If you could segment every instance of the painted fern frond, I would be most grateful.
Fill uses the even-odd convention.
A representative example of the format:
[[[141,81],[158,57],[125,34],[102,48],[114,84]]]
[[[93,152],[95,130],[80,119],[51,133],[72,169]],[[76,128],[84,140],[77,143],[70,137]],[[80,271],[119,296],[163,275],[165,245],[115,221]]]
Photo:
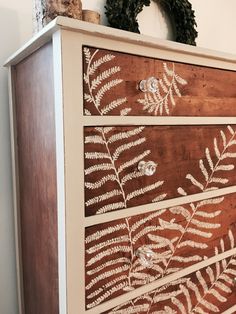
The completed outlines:
[[[163,200],[167,197],[167,193],[163,193],[155,197],[152,201],[154,204],[154,202],[158,202]]]
[[[103,56],[96,60],[94,60],[95,55],[100,51],[98,50],[96,50],[94,54],[91,57],[89,61],[91,61],[90,66],[88,68],[88,73],[89,75],[93,75],[101,65],[108,62],[113,60],[115,57],[115,56],[111,54],[107,54]]]
[[[128,174],[123,177],[122,176],[121,183],[124,187],[127,183],[128,182],[131,180],[141,177],[145,176],[144,175],[143,173],[139,172],[136,170],[134,170],[134,171]]]
[[[181,215],[188,220],[191,218],[191,214],[189,210],[182,206],[177,206],[170,208],[170,212],[175,215],[175,214],[177,215]]]
[[[122,171],[136,164],[138,164],[138,162],[142,160],[150,154],[152,152],[149,150],[147,150],[145,151],[132,159],[120,165],[117,172],[120,174]]]
[[[95,245],[86,250],[86,251],[88,254],[92,254],[97,252],[108,246],[109,246],[113,244],[119,244],[130,241],[127,235],[123,235],[123,236],[116,237],[105,241]]]
[[[113,190],[108,192],[107,192],[103,194],[90,199],[85,202],[86,206],[90,206],[101,202],[105,200],[107,200],[116,196],[122,195],[122,192],[120,190],[116,189]]]
[[[195,241],[189,240],[185,240],[187,241],[184,241],[180,243],[179,242],[178,248],[186,247],[186,246],[188,247],[200,249],[205,249],[209,246],[208,245],[204,243],[200,243]]]
[[[86,136],[84,140],[84,143],[87,144],[102,144],[103,146],[104,142],[104,141],[102,137],[98,135],[93,135],[95,136]]]
[[[120,291],[124,289],[125,286],[126,288],[127,283],[123,282],[122,282],[108,290],[106,290],[106,291],[103,295],[96,299],[97,300],[91,303],[87,304],[87,308],[92,308],[104,301],[109,297],[110,297],[115,293],[118,291]]]
[[[85,167],[85,175],[88,177],[85,183],[86,190],[97,190],[102,188],[103,190],[109,189],[108,183],[112,181],[118,186],[115,189],[109,192],[105,192],[86,201],[86,206],[99,205],[95,213],[100,214],[119,209],[126,208],[129,201],[138,196],[143,195],[151,191],[159,188],[163,183],[163,181],[158,181],[152,184],[150,184],[132,192],[127,193],[125,186],[134,180],[137,180],[144,175],[142,172],[138,171],[138,162],[150,154],[150,150],[145,150],[129,160],[120,165],[119,161],[122,154],[132,150],[134,153],[136,147],[140,147],[147,139],[140,134],[144,131],[145,127],[141,126],[131,128],[126,131],[120,131],[114,132],[114,129],[109,127],[97,127],[93,130],[97,132],[97,134],[85,136],[85,141],[88,145],[92,144],[95,152],[85,152],[85,159],[90,160],[97,160],[96,165]],[[95,172],[102,178],[94,182],[90,182],[89,175]],[[155,196],[161,201],[167,194],[163,194]],[[109,204],[102,204],[102,202],[109,199],[110,200]],[[109,160],[109,162],[105,162],[105,158]],[[116,196],[120,196],[119,200],[117,200]]]
[[[85,242],[86,244],[90,243],[94,241],[96,241],[106,236],[119,231],[124,230],[127,228],[126,224],[124,223],[120,223],[120,224],[97,231],[90,235],[85,238]]]
[[[94,53],[91,53],[90,48],[85,47],[84,50],[85,59],[87,66],[86,71],[84,74],[84,81],[88,88],[88,92],[84,94],[84,98],[87,103],[93,104],[97,111],[99,115],[104,115],[108,114],[120,106],[124,104],[127,100],[126,98],[115,99],[108,104],[103,105],[101,102],[105,94],[123,82],[123,79],[117,78],[117,75],[121,70],[120,66],[116,65],[111,67],[107,69],[103,69],[103,66],[108,64],[116,57],[111,54],[106,54],[101,57],[97,58],[97,56],[99,53],[99,49],[95,50]],[[132,109],[130,108],[126,108],[126,114]],[[84,113],[87,114],[87,107]]]
[[[120,116],[126,116],[130,113],[132,109],[127,107],[128,108],[121,109],[120,112]]]
[[[172,252],[174,249],[173,240],[172,240],[168,238],[166,238],[162,236],[150,234],[148,234],[148,238],[152,241],[159,244],[160,245],[162,246],[160,247],[169,247],[169,248]]]
[[[191,175],[192,174],[187,174],[186,178],[194,185],[202,191],[208,191],[219,187],[210,185],[213,183],[221,186],[226,184],[230,181],[226,178],[222,177],[223,174],[234,169],[234,165],[226,163],[226,159],[232,158],[236,158],[236,153],[230,150],[236,146],[236,141],[235,139],[236,133],[231,126],[228,126],[229,135],[224,132],[221,129],[220,133],[221,141],[220,146],[217,139],[218,138],[214,138],[213,145],[214,158],[212,157],[213,155],[208,147],[206,148],[205,153],[206,159],[204,160],[201,159],[199,162],[199,168],[204,178],[205,183],[202,183]],[[222,146],[222,149],[218,148]]]
[[[94,97],[96,102],[96,107],[99,108],[101,104],[101,100],[102,100],[105,94],[106,93],[114,87],[118,85],[124,81],[121,79],[114,79],[104,84],[98,91]]]
[[[136,190],[132,192],[127,195],[126,200],[128,201],[132,199],[141,195],[144,195],[145,193],[155,189],[163,185],[164,181],[159,181],[155,183],[144,187],[140,189]]]
[[[116,181],[116,176],[112,174],[105,176],[101,179],[93,183],[91,182],[85,182],[85,187],[88,189],[98,189],[102,187],[106,182],[111,181]]]
[[[113,211],[119,209],[121,209],[125,207],[125,203],[123,202],[117,202],[113,203],[110,203],[101,207],[97,210],[96,214],[101,214]]]
[[[110,277],[113,277],[118,274],[122,273],[127,270],[128,270],[129,266],[127,265],[122,265],[124,266],[117,267],[117,268],[110,271],[104,272],[103,272],[99,275],[98,275],[91,280],[89,284],[85,287],[87,290],[90,289],[100,281],[107,279]]]
[[[107,105],[104,106],[101,110],[102,115],[106,115],[113,110],[118,107],[127,102],[127,98],[126,97],[124,98],[120,98],[115,100],[111,102]]]
[[[166,209],[161,209],[159,210],[155,211],[157,212],[152,213],[146,217],[142,218],[133,224],[132,225],[130,229],[132,233],[133,232],[137,230],[137,229],[143,226],[146,222],[151,221],[157,217],[161,216],[162,215],[166,212]]]
[[[140,231],[134,235],[133,240],[134,244],[135,243],[141,238],[146,235],[152,233],[150,232],[155,232],[159,230],[161,230],[163,229],[159,226],[149,226],[145,227]]]
[[[202,260],[202,257],[198,255],[192,255],[194,256],[186,257],[178,256],[174,256],[173,255],[172,260],[175,261],[182,263],[197,262],[198,262]]]
[[[121,70],[119,66],[114,66],[116,67],[113,67],[109,69],[104,71],[91,81],[91,90],[97,89],[96,88],[100,85],[101,85],[104,80],[110,77]]]
[[[196,272],[194,282],[190,278],[183,284],[176,287],[175,291],[181,291],[180,293],[175,295],[171,298],[172,308],[174,311],[176,307],[182,313],[192,314],[195,313],[215,313],[219,312],[219,309],[215,302],[222,303],[227,301],[226,295],[232,293],[233,277],[235,275],[236,257],[232,256],[228,261],[224,260],[224,263],[218,262],[207,267],[206,269]],[[225,251],[225,244],[222,239],[220,242],[220,249],[216,248],[216,253]],[[234,237],[231,229],[228,234],[228,238],[230,239],[231,249],[234,244]],[[158,299],[158,293],[153,297]],[[194,293],[195,299],[190,296]],[[196,299],[195,303],[192,302]]]
[[[116,259],[110,260],[97,267],[93,268],[92,269],[87,271],[88,276],[89,275],[93,275],[101,271],[106,268],[111,266],[125,263],[129,263],[129,259],[124,257],[120,258],[118,258]],[[126,276],[123,278],[126,279]],[[118,278],[120,278],[119,276]]]
[[[85,155],[85,159],[109,159],[109,155],[107,153],[93,152],[86,152]]]
[[[117,148],[116,149],[112,156],[112,158],[114,161],[118,160],[118,159],[122,153],[127,151],[131,148],[138,146],[146,141],[146,138],[139,138],[138,140],[132,141],[128,143],[123,144]]]
[[[84,52],[86,63],[89,63],[90,59],[91,59],[91,55],[90,51],[86,46],[84,49]]]
[[[170,221],[166,221],[160,218],[159,217],[159,222],[160,226],[164,229],[162,230],[176,230],[180,232],[181,234],[185,231],[181,224],[176,223],[174,218]]]
[[[118,141],[121,141],[125,139],[129,139],[132,136],[134,136],[139,134],[146,128],[143,126],[132,129],[133,130],[128,131],[123,131],[113,135],[107,139],[108,144],[114,143]]]
[[[200,230],[195,228],[189,228],[191,227],[187,228],[187,233],[200,236],[200,237],[207,238],[205,239],[210,238],[211,238],[212,234],[211,232],[207,232],[203,231]]]
[[[115,246],[106,250],[102,251],[92,258],[88,260],[87,265],[87,266],[91,266],[92,265],[98,261],[105,257],[111,256],[116,253],[119,252],[130,252],[130,247],[128,246],[121,245],[119,246]]]
[[[158,81],[157,91],[154,93],[145,93],[143,98],[136,100],[143,106],[143,110],[147,111],[148,113],[152,113],[155,115],[163,115],[164,113],[168,115],[170,114],[170,108],[175,106],[176,104],[174,96],[181,97],[181,93],[178,85],[186,85],[187,81],[182,78],[178,75],[177,75],[175,71],[175,66],[172,62],[172,69],[169,69],[167,64],[163,62],[163,76]]]
[[[101,164],[97,164],[86,169],[85,170],[85,175],[89,175],[95,172],[104,171],[108,171],[113,169],[112,165],[109,163],[103,163]]]

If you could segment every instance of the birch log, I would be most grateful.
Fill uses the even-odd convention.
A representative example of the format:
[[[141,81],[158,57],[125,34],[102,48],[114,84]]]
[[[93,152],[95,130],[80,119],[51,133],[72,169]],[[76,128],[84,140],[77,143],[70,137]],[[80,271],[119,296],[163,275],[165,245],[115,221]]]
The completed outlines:
[[[65,16],[81,20],[82,18],[82,4],[81,0],[34,0],[34,31],[37,32],[57,16]]]

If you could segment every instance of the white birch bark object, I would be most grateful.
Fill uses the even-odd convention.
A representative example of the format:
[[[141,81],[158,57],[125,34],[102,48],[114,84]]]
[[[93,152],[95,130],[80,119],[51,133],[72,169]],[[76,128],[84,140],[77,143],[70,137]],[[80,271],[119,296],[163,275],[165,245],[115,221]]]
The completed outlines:
[[[34,0],[33,10],[34,10],[33,16],[34,28],[34,32],[36,33],[57,16],[65,16],[81,20],[82,18],[82,4],[81,0]]]

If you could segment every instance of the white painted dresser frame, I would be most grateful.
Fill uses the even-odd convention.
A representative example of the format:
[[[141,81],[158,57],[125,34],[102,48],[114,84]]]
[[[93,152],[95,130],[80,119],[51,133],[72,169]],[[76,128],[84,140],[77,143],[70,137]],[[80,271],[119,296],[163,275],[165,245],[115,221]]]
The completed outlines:
[[[124,295],[99,305],[85,312],[84,251],[84,233],[85,227],[143,213],[144,207],[146,212],[168,207],[236,192],[236,186],[229,187],[214,191],[163,201],[159,203],[140,206],[116,212],[84,218],[84,192],[82,188],[77,188],[84,186],[83,178],[84,174],[83,163],[84,149],[83,126],[106,125],[140,125],[140,117],[84,116],[83,111],[83,91],[82,46],[86,45],[110,50],[113,46],[116,51],[155,58],[160,58],[194,64],[225,69],[236,70],[236,60],[235,56],[152,38],[82,22],[62,17],[58,17],[28,43],[6,61],[11,76],[11,67],[52,39],[53,43],[54,82],[56,128],[57,168],[58,227],[59,259],[59,288],[60,314],[70,314],[81,313],[96,314],[112,308],[140,295],[163,285],[168,282],[187,275],[222,259],[236,254],[236,248],[189,267],[175,274],[170,275]],[[176,117],[142,117],[142,125],[185,125],[236,124],[236,118]],[[14,190],[15,216],[16,233],[19,300],[21,307],[21,313],[23,313],[23,300],[21,292],[21,282],[19,250],[19,236],[17,213],[17,165],[15,157],[14,138],[14,131],[13,96],[11,102],[11,110],[12,147]],[[224,314],[236,313],[236,306],[228,310]],[[75,148],[74,142],[79,143]]]

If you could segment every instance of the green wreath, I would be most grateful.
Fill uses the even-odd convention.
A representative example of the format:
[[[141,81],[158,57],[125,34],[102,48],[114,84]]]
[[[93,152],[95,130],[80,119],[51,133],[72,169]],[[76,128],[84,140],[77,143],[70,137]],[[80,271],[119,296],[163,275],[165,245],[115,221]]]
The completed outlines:
[[[195,40],[198,34],[195,28],[196,24],[194,10],[193,12],[191,3],[187,0],[153,0],[156,2],[160,3],[164,10],[168,12],[173,21],[176,32],[176,36],[175,41],[192,45],[197,45]],[[137,18],[138,14],[142,11],[144,6],[149,6],[152,0],[107,0],[105,8],[106,12],[105,13],[108,19],[110,26],[116,28],[125,30],[137,33],[140,33]]]

